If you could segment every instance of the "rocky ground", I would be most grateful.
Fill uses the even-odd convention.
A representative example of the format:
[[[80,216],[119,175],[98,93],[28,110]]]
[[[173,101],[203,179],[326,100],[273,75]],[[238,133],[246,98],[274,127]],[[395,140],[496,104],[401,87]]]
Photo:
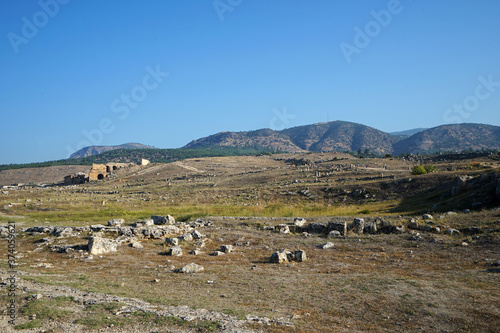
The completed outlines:
[[[3,304],[0,331],[11,332],[261,332],[345,332],[386,331],[495,332],[500,325],[500,213],[495,206],[498,168],[495,161],[485,160],[438,162],[436,173],[419,176],[409,175],[410,161],[385,159],[363,160],[335,154],[274,156],[199,159],[120,171],[105,181],[73,186],[24,187],[4,189],[0,196],[1,220],[0,298]],[[15,315],[15,325],[9,323],[9,308]]]

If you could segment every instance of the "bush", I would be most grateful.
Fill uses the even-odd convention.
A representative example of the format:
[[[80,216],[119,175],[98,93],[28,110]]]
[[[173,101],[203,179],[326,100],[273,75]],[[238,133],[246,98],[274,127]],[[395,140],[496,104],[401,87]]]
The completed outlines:
[[[427,171],[423,166],[417,165],[412,168],[411,174],[413,175],[417,175],[426,174],[427,172]]]
[[[427,173],[436,172],[437,170],[437,168],[435,166],[431,165],[425,165],[424,168]]]

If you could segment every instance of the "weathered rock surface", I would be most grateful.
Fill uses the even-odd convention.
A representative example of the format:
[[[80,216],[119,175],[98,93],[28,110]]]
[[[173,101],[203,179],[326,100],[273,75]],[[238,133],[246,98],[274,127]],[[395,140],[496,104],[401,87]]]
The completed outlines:
[[[325,243],[321,245],[319,245],[319,248],[324,249],[329,249],[334,247],[334,243],[330,242],[326,242],[328,243]]]
[[[108,226],[121,226],[125,223],[124,219],[120,218],[118,219],[112,219],[107,221]]]
[[[153,221],[155,225],[163,225],[168,224],[166,225],[171,225],[175,224],[175,219],[174,217],[170,215],[162,216],[156,215],[152,215],[151,218]]]
[[[115,240],[103,238],[101,237],[95,236],[90,238],[88,245],[89,252],[94,255],[104,254],[117,251],[117,247],[119,244]]]
[[[328,223],[328,227],[327,227],[329,232],[336,231],[340,233],[340,235],[345,237],[347,234],[347,223],[344,221],[331,221]]]
[[[275,251],[271,256],[271,262],[280,264],[288,261],[287,251]]]
[[[233,245],[221,245],[221,251],[227,254],[232,252],[234,249]]]
[[[173,247],[169,250],[168,254],[172,256],[182,256],[182,248],[179,246],[175,246]]]
[[[294,220],[293,224],[298,227],[304,227],[306,225],[307,221],[303,218],[297,217],[298,218],[294,218]]]
[[[179,244],[179,239],[174,237],[175,238],[166,238],[165,240],[166,244],[168,244],[176,246]]]
[[[362,234],[364,230],[365,223],[364,219],[360,218],[354,218],[354,220],[352,224],[352,231],[357,234]]]
[[[200,265],[198,265],[194,263],[191,263],[183,267],[179,270],[180,273],[189,274],[196,273],[204,271],[204,267]]]
[[[272,254],[271,257],[271,262],[280,264],[285,262],[294,261],[302,262],[307,260],[307,256],[305,251],[303,250],[297,250],[293,252],[288,250],[280,250],[282,251],[277,251]]]

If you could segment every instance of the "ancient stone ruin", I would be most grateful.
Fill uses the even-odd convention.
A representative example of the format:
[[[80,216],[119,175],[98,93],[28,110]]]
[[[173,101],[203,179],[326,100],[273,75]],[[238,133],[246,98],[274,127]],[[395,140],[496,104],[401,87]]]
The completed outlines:
[[[121,168],[131,166],[127,163],[117,163],[97,164],[93,163],[92,167],[88,176],[84,173],[80,173],[64,176],[64,185],[81,184],[90,181],[103,180],[113,172]]]

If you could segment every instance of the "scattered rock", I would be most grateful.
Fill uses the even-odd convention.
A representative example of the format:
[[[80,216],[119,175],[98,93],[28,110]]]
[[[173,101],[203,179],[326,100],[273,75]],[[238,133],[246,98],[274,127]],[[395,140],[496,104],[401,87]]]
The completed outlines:
[[[205,235],[201,234],[198,230],[194,230],[191,234],[194,239],[201,239],[205,237]]]
[[[305,251],[303,250],[298,250],[296,251],[295,252],[295,260],[299,262],[303,262],[307,260],[307,256]]]
[[[183,267],[179,270],[180,273],[189,274],[196,273],[204,271],[204,267],[200,265],[198,265],[194,263],[191,263]]]
[[[433,216],[430,214],[423,214],[422,218],[425,220],[433,220]]]
[[[416,241],[418,241],[422,239],[422,238],[418,232],[412,231],[409,240]]]
[[[193,249],[195,250],[192,250],[188,253],[194,255],[199,255],[203,253],[203,252],[198,249]]]
[[[130,243],[130,246],[134,248],[142,248],[144,247],[141,243],[137,241],[132,241],[134,242]]]
[[[307,222],[304,218],[299,217],[295,217],[297,218],[294,218],[294,225],[298,227],[303,227],[305,226]]]
[[[164,216],[152,215],[151,218],[152,219],[154,224],[157,225],[163,225],[168,224],[166,225],[171,225],[175,224],[175,220],[173,216],[169,215]]]
[[[445,232],[445,234],[452,235],[459,235],[460,233],[461,232],[456,229],[452,228],[448,228]]]
[[[182,256],[182,248],[179,246],[175,246],[170,249],[168,254],[172,256]]]
[[[166,244],[173,245],[173,246],[177,246],[179,243],[179,239],[177,238],[166,238],[165,240]]]
[[[271,256],[271,262],[280,264],[288,261],[287,251],[275,251]]]
[[[324,249],[329,249],[334,247],[334,243],[330,242],[326,242],[328,243],[325,243],[321,245],[318,246],[319,248]]]
[[[72,227],[54,227],[54,228],[52,232],[53,235],[60,238],[67,237],[71,237],[76,236],[79,234],[75,234]]]
[[[186,241],[186,242],[194,240],[193,239],[193,237],[191,233],[186,233],[184,234],[183,234],[179,236],[178,237],[179,241]]]
[[[329,232],[327,237],[330,238],[340,238],[342,237],[341,232],[336,230],[333,230]]]
[[[124,219],[120,218],[118,219],[112,219],[107,221],[108,226],[121,226],[125,223]]]
[[[221,251],[228,254],[229,253],[231,253],[234,249],[233,245],[221,245]]]
[[[225,253],[220,251],[215,251],[210,255],[215,256],[220,256],[225,255]]]
[[[282,234],[286,234],[290,232],[289,226],[285,224],[279,224],[274,227],[274,231]]]

